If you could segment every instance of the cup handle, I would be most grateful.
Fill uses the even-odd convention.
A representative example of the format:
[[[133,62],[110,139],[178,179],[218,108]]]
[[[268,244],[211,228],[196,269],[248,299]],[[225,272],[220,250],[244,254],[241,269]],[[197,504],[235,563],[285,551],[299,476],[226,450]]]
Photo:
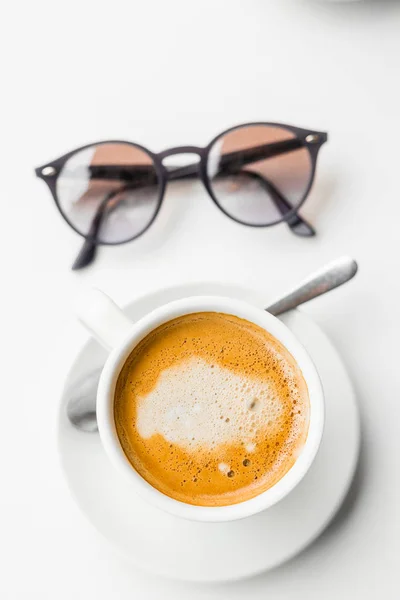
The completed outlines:
[[[111,298],[101,291],[97,289],[92,289],[84,292],[75,300],[75,313],[79,320],[84,326],[99,343],[108,350],[111,350],[119,345],[126,336],[132,327],[133,323],[114,302]]]

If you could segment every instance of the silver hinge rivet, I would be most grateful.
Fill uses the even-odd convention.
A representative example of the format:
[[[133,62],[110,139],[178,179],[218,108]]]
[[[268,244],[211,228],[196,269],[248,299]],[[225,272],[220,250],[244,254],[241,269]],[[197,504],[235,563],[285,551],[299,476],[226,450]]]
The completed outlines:
[[[44,176],[50,176],[55,175],[56,171],[56,170],[54,167],[50,166],[46,166],[41,170],[41,174]]]

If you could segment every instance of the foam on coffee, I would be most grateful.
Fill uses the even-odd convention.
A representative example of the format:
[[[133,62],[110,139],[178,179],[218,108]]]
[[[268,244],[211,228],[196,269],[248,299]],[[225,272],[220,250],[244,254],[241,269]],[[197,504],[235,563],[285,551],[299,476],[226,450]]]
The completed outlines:
[[[188,450],[192,447],[213,448],[220,444],[239,442],[250,443],[253,439],[255,430],[269,422],[271,431],[275,428],[282,413],[282,407],[279,394],[271,383],[238,375],[225,368],[208,363],[202,358],[193,357],[164,371],[160,376],[155,388],[137,404],[137,431],[144,438],[149,438],[153,435],[160,434],[168,441],[181,446]]]
[[[263,329],[242,319],[219,313],[198,313],[181,317],[159,327],[145,338],[133,351],[124,366],[118,379],[115,398],[115,418],[118,435],[125,453],[135,469],[153,486],[169,496],[187,503],[208,506],[233,504],[253,497],[276,483],[292,466],[307,436],[309,412],[309,402],[306,384],[294,359],[280,343]]]

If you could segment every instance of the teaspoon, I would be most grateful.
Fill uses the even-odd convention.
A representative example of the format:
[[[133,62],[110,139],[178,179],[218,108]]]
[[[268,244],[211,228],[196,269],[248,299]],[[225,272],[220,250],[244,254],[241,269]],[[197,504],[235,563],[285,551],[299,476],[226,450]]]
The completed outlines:
[[[348,257],[342,257],[331,262],[312,274],[298,285],[275,302],[265,309],[275,316],[279,315],[340,286],[354,277],[358,268],[357,261]],[[86,432],[97,432],[96,407],[96,400],[97,388],[102,368],[98,368],[75,382],[68,391],[69,400],[67,407],[67,415],[71,423],[77,428]]]

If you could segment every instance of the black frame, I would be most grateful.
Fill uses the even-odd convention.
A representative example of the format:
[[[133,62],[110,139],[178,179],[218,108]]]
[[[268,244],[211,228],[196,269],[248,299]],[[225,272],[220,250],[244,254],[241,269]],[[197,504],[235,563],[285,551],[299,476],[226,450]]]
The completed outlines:
[[[139,144],[122,140],[106,140],[85,145],[35,169],[36,175],[44,181],[49,188],[60,214],[72,229],[86,240],[72,268],[79,269],[91,263],[95,259],[96,246],[101,245],[118,245],[132,241],[147,231],[157,217],[163,201],[167,184],[169,180],[198,176],[216,206],[229,218],[243,225],[254,227],[268,227],[285,221],[295,234],[308,237],[315,235],[315,230],[297,213],[308,197],[314,181],[318,154],[321,147],[328,139],[327,133],[278,123],[264,122],[252,122],[238,125],[226,130],[214,137],[206,147],[190,146],[180,146],[167,149],[159,153],[155,153]],[[159,193],[156,209],[151,219],[141,232],[124,241],[110,242],[99,240],[96,233],[100,220],[96,213],[89,232],[85,234],[78,230],[63,211],[57,196],[57,179],[65,163],[75,154],[88,148],[104,144],[123,144],[135,147],[146,153],[152,159],[159,186]],[[310,154],[311,168],[309,183],[299,203],[283,214],[281,219],[265,224],[250,224],[236,218],[225,210],[219,203],[213,191],[207,172],[208,159],[210,151],[216,142],[222,137],[231,132],[241,128],[253,126],[267,126],[281,128],[291,132],[295,137],[288,140],[246,150],[250,153],[252,160],[261,149],[265,158],[266,147],[272,147],[272,156],[302,147],[306,148]],[[179,154],[194,154],[201,158],[199,162],[169,171],[164,165],[162,161],[167,157]],[[287,206],[288,202],[272,184],[263,179],[264,184],[268,184],[269,190],[275,198],[274,202],[282,213],[282,205]],[[234,161],[234,152],[229,154],[230,160]],[[100,206],[100,219],[103,209],[103,202]],[[124,188],[120,188],[114,192],[119,194]],[[133,176],[127,172],[128,181]],[[112,166],[102,167],[111,170]],[[106,178],[110,177],[109,170]],[[109,201],[111,196],[104,200]]]

